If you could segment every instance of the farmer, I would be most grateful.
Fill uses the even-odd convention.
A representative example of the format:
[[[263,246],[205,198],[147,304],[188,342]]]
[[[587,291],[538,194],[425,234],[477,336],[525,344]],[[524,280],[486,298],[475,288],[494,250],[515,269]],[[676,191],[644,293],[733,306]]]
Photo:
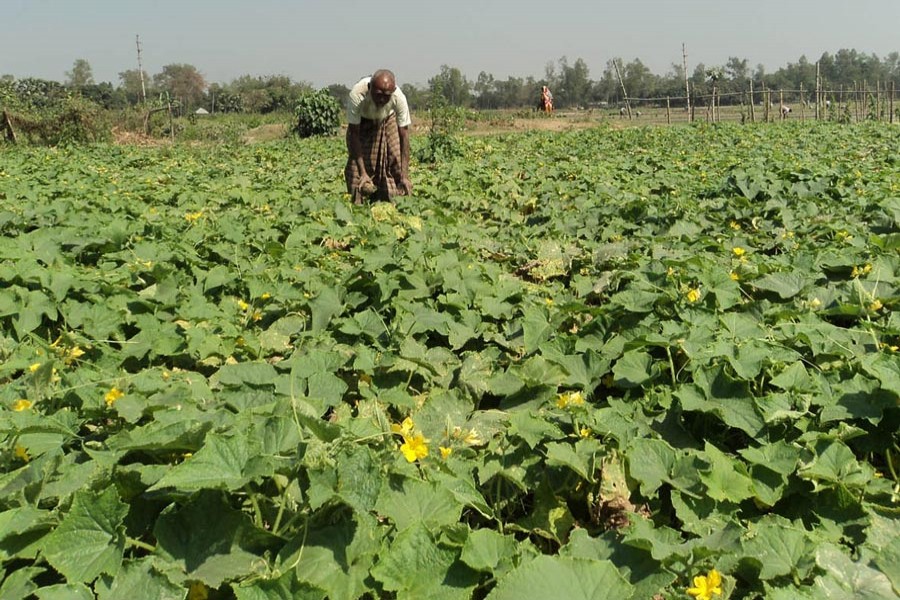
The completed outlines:
[[[346,138],[348,153],[345,175],[348,191],[355,203],[360,204],[367,198],[378,200],[390,200],[392,196],[412,194],[412,186],[409,176],[409,160],[410,156],[409,127],[411,120],[406,97],[397,85],[394,74],[388,70],[380,69],[370,77],[365,77],[355,84],[349,93],[347,109],[348,128]]]
[[[553,96],[548,86],[542,86],[540,103],[542,111],[549,113],[553,112]]]

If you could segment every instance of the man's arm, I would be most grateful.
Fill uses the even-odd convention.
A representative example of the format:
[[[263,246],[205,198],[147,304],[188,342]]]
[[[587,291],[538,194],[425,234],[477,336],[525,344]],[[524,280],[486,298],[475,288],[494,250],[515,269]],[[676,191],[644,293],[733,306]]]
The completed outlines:
[[[356,164],[357,170],[360,175],[360,184],[371,179],[366,170],[362,150],[362,145],[360,139],[360,124],[348,124],[347,147],[350,160]]]
[[[400,147],[401,169],[401,185],[405,194],[408,195],[412,193],[412,186],[409,174],[410,144],[409,139],[409,126],[398,127]]]

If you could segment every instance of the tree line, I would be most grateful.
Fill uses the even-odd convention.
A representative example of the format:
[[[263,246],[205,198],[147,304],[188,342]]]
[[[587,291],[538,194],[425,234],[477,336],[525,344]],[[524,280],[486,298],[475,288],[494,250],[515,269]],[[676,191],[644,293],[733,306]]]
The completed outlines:
[[[188,64],[169,64],[153,75],[135,69],[119,72],[117,84],[95,81],[89,61],[77,59],[63,82],[31,78],[16,79],[8,75],[0,76],[0,103],[39,108],[52,105],[74,94],[107,109],[120,109],[148,102],[174,103],[183,112],[202,107],[211,112],[265,113],[293,109],[302,95],[314,90],[311,84],[280,75],[262,76],[245,75],[226,83],[209,83],[195,66]],[[655,74],[638,58],[626,62],[619,58],[609,59],[598,79],[592,79],[587,63],[580,57],[571,63],[566,56],[547,63],[542,78],[507,76],[504,80],[484,71],[471,81],[456,67],[445,65],[422,87],[407,83],[401,85],[413,109],[427,108],[437,94],[448,105],[479,109],[526,108],[536,104],[541,85],[549,85],[553,92],[555,105],[564,108],[617,104],[623,100],[623,86],[630,98],[683,98],[685,94],[685,73],[682,64],[673,63],[667,74]],[[714,83],[725,104],[730,95],[746,92],[751,82],[755,89],[815,90],[817,69],[826,89],[850,88],[863,83],[900,84],[900,53],[893,52],[884,58],[850,49],[842,49],[833,54],[825,53],[815,62],[803,56],[769,74],[761,64],[751,68],[748,59],[730,57],[724,65],[696,64],[687,78],[693,96],[709,94]],[[326,88],[342,102],[349,90],[348,85],[337,83]]]

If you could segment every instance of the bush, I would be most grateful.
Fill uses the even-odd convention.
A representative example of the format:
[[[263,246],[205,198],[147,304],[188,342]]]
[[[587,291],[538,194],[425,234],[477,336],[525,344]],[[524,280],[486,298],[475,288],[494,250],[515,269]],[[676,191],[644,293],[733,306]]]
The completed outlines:
[[[325,89],[304,94],[300,98],[295,110],[296,122],[296,133],[303,138],[336,134],[341,124],[341,107],[337,100]]]

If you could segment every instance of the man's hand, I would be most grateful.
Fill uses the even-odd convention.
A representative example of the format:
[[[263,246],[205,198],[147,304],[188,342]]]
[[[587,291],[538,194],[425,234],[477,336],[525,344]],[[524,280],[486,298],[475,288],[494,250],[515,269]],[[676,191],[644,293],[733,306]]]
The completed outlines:
[[[364,174],[359,181],[358,188],[364,195],[368,196],[373,194],[377,191],[377,187],[374,183],[370,176]]]

